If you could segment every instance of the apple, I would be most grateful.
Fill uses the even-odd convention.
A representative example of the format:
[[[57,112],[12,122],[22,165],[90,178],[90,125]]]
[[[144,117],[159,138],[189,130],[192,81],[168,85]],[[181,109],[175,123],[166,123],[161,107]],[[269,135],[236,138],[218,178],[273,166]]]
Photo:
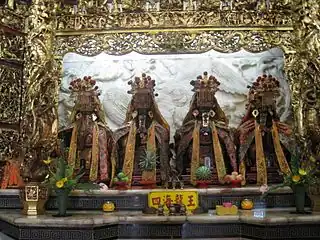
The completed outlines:
[[[126,176],[120,179],[122,180],[120,181],[127,182],[129,181],[129,178]]]
[[[113,180],[115,182],[119,182],[119,180],[116,176]]]
[[[122,172],[119,172],[117,176],[120,180],[121,179],[127,176]]]

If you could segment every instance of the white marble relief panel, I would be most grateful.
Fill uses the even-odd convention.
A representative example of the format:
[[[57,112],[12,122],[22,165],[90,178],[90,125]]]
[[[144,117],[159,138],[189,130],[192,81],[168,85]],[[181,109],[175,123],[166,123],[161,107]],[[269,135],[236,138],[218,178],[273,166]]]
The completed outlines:
[[[69,116],[73,103],[69,96],[69,82],[77,77],[91,76],[96,80],[99,87],[102,91],[100,98],[105,110],[109,127],[114,130],[123,123],[127,107],[132,95],[126,94],[130,87],[127,82],[135,76],[145,72],[156,80],[156,91],[159,95],[156,99],[161,112],[171,126],[171,137],[180,126],[187,112],[192,95],[190,82],[205,71],[213,75],[221,82],[220,90],[216,95],[220,105],[230,120],[230,127],[237,127],[245,111],[247,88],[258,76],[264,73],[277,77],[281,86],[281,95],[278,100],[278,110],[282,121],[289,120],[291,113],[290,94],[289,87],[283,70],[284,64],[283,53],[280,49],[276,48],[260,53],[251,53],[244,51],[229,54],[212,51],[201,54],[154,55],[144,55],[133,52],[127,55],[115,56],[102,53],[94,57],[87,57],[72,53],[65,54],[63,63],[64,73],[59,96],[59,120],[61,128],[69,124]]]

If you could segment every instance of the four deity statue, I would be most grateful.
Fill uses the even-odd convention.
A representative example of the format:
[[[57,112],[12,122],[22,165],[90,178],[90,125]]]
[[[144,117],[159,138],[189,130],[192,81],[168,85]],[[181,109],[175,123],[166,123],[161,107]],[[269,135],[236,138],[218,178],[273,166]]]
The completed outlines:
[[[131,90],[127,92],[132,95],[132,99],[129,104],[123,126],[114,132],[115,145],[113,149],[112,156],[113,168],[112,179],[121,171],[128,179],[128,186],[134,185],[155,184],[160,182],[164,184],[168,181],[169,165],[169,125],[161,114],[155,101],[156,94],[154,93],[155,81],[145,74],[142,74],[142,77],[135,77],[134,81],[129,81],[128,84],[131,85]]]
[[[60,137],[64,140],[65,147],[69,147],[68,163],[77,170],[85,171],[84,180],[88,180],[94,182],[108,182],[109,180],[111,168],[111,153],[114,143],[111,130],[108,127],[105,120],[105,115],[101,104],[99,98],[100,93],[97,86],[95,86],[96,82],[90,77],[81,78],[72,81],[69,88],[71,91],[72,97],[75,97],[75,104],[71,116],[71,125],[63,129],[59,133]]]
[[[191,81],[194,93],[187,113],[180,128],[176,132],[174,137],[175,143],[169,148],[170,129],[168,124],[160,112],[155,99],[155,80],[145,74],[129,82],[131,89],[128,93],[133,95],[128,107],[124,124],[113,133],[107,126],[103,109],[99,99],[100,92],[95,81],[90,77],[73,80],[70,85],[71,95],[75,102],[71,116],[71,125],[66,127],[59,131],[59,135],[68,151],[68,162],[75,170],[84,171],[83,181],[101,182],[108,183],[111,179],[111,186],[120,173],[127,178],[128,186],[153,184],[167,186],[170,181],[174,188],[179,181],[182,188],[184,183],[197,184],[196,170],[201,166],[210,169],[212,184],[223,184],[226,175],[231,173],[238,172],[245,177],[242,184],[251,183],[263,184],[281,182],[284,175],[291,173],[289,163],[295,144],[290,127],[284,123],[280,122],[276,109],[276,98],[279,94],[279,81],[273,77],[265,75],[258,77],[249,90],[246,114],[234,135],[228,126],[228,121],[215,96],[220,84],[215,77],[204,72],[203,76],[198,76],[196,80]],[[14,161],[9,161],[5,168],[7,178],[2,180],[2,187],[22,184]]]
[[[190,176],[190,183],[196,184],[196,170],[201,165],[207,166],[214,173],[215,183],[223,183],[225,175],[232,172],[237,172],[236,149],[231,137],[228,125],[228,121],[217,100],[214,94],[218,91],[219,81],[213,76],[209,76],[206,71],[203,76],[198,76],[196,80],[191,82],[194,93],[189,110],[182,124],[181,128],[177,130],[175,137],[177,169],[181,176]]]
[[[276,97],[279,96],[279,81],[271,76],[263,75],[256,80],[250,88],[248,96],[247,113],[238,127],[236,136],[238,148],[238,158],[240,162],[240,173],[245,176],[248,183],[256,183],[260,185],[269,183],[282,181],[281,175],[290,173],[289,161],[291,156],[290,151],[295,149],[295,145],[290,127],[284,123],[280,122],[276,109]],[[246,184],[244,179],[243,184]]]

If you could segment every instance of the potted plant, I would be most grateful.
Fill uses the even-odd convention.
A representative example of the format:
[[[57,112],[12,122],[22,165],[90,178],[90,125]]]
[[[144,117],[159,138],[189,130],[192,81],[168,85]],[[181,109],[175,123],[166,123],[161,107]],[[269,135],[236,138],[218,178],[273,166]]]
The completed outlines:
[[[140,182],[140,184],[144,186],[144,188],[152,188],[156,185],[156,181],[154,176],[155,172],[154,171],[156,168],[158,157],[155,151],[149,151],[147,150],[141,155],[139,163],[139,166],[142,171],[142,178]]]
[[[212,173],[208,166],[200,166],[196,171],[195,176],[196,174],[196,182],[198,187],[201,188],[207,188],[210,183],[211,183],[212,177]]]
[[[122,171],[117,174],[117,177],[113,178],[113,182],[116,186],[116,189],[119,190],[127,190],[128,188],[128,183],[129,179],[124,172],[123,173]]]
[[[56,194],[57,203],[58,209],[58,214],[52,216],[58,217],[62,217],[71,216],[67,212],[67,208],[68,204],[69,196],[72,190],[75,189],[87,190],[94,189],[100,189],[100,186],[98,184],[90,183],[79,183],[79,181],[85,173],[80,168],[79,173],[75,173],[74,170],[67,162],[63,157],[57,157],[59,158],[44,160],[44,163],[48,165],[49,175],[45,182],[48,186],[49,189],[53,190]]]
[[[294,195],[295,201],[296,211],[293,213],[307,213],[304,208],[305,206],[305,199],[307,191],[310,186],[314,186],[317,183],[318,179],[315,174],[315,170],[308,167],[307,161],[300,161],[302,158],[301,154],[297,151],[295,155],[292,155],[291,162],[290,161],[291,169],[291,173],[284,176],[284,180],[282,184],[277,185],[267,189],[267,191],[261,196],[264,197],[271,191],[281,187],[288,186],[292,189]]]
[[[142,175],[142,179],[140,182],[140,184],[144,186],[144,188],[152,188],[156,185],[156,181],[154,175],[155,174],[154,171],[156,168],[158,157],[155,151],[145,151],[144,154],[141,155],[139,163],[139,166],[143,173]]]

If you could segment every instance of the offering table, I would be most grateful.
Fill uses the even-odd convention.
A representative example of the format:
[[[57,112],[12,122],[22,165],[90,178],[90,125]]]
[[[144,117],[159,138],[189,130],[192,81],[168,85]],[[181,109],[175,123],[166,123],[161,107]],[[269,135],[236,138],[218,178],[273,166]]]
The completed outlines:
[[[205,189],[184,189],[187,190],[198,191],[199,199],[199,204],[202,208],[203,213],[184,216],[158,216],[154,214],[144,214],[143,210],[148,205],[148,192],[164,191],[160,189],[149,190],[145,189],[95,191],[88,193],[81,191],[74,191],[70,197],[71,203],[68,212],[73,216],[62,218],[51,217],[55,214],[56,202],[55,196],[51,196],[47,204],[47,211],[45,215],[33,216],[26,216],[21,214],[21,207],[18,190],[2,190],[0,196],[1,209],[0,214],[0,231],[14,239],[35,240],[58,239],[62,240],[67,239],[86,240],[97,239],[101,240],[110,239],[177,239],[232,238],[239,239],[240,237],[264,239],[278,239],[282,238],[303,239],[316,239],[320,234],[320,214],[315,213],[308,215],[289,214],[293,211],[294,201],[290,188],[279,189],[261,201],[259,187],[255,187],[233,188],[220,187]],[[239,210],[239,214],[234,216],[216,216],[215,206],[228,201],[240,208],[242,199],[252,199],[256,208],[252,210]],[[108,201],[114,202],[117,211],[107,213],[102,211],[102,204]]]

